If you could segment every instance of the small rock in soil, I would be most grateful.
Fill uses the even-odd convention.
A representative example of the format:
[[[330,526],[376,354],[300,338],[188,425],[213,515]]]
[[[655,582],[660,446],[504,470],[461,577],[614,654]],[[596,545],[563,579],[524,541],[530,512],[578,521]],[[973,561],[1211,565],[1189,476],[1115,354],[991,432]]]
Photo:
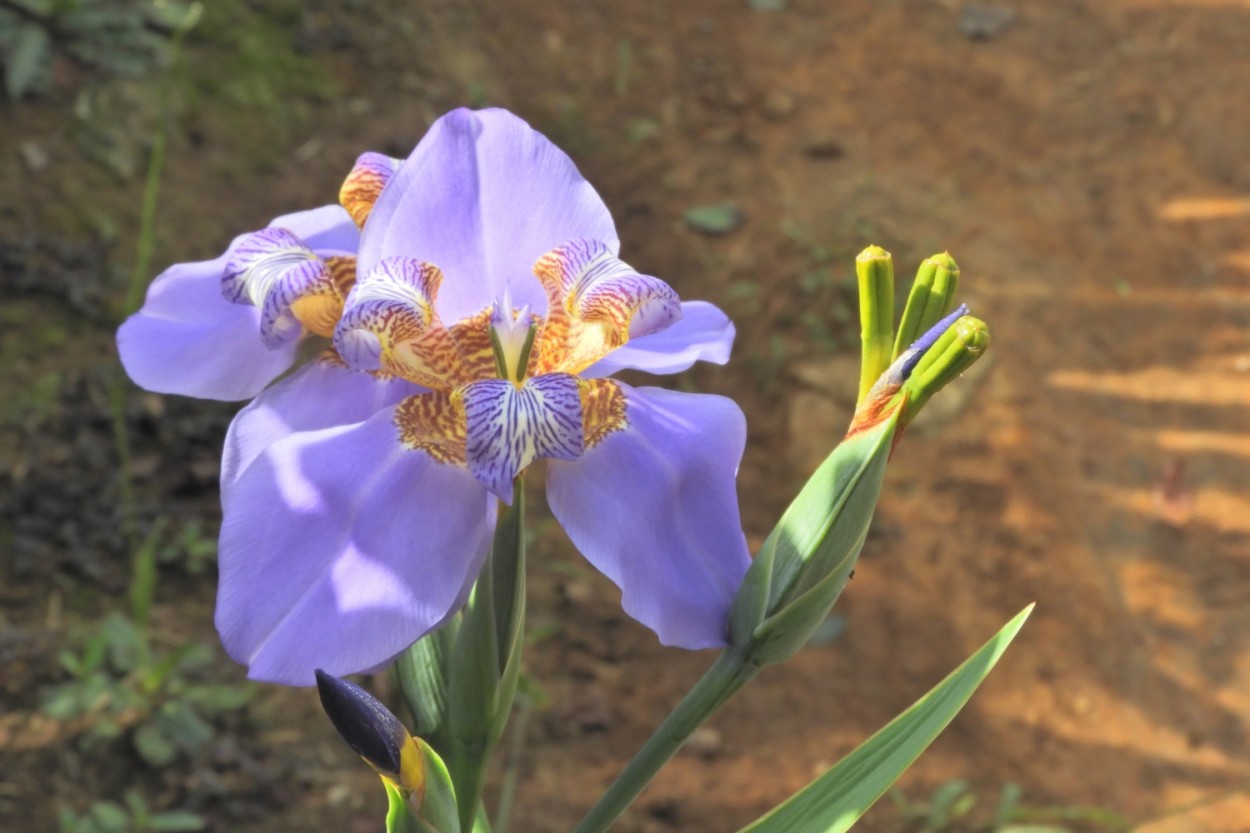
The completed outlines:
[[[826,160],[838,159],[846,154],[841,144],[831,137],[818,137],[807,141],[803,146],[803,153],[811,159]]]
[[[961,10],[957,25],[961,33],[966,37],[973,40],[988,40],[997,37],[1007,30],[1016,20],[1017,13],[1009,7],[996,5],[968,4]]]

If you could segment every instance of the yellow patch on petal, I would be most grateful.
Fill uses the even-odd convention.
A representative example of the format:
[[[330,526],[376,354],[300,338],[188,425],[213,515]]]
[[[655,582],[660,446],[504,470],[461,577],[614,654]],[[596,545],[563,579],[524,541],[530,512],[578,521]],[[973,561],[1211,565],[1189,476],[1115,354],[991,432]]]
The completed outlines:
[[[582,389],[584,439],[585,448],[590,449],[612,433],[627,427],[627,402],[623,389],[616,381],[609,379],[583,380]]]
[[[400,433],[401,442],[409,448],[426,452],[437,462],[455,465],[464,465],[466,461],[466,425],[464,411],[458,399],[442,392],[437,391],[412,396],[402,401],[396,409],[394,421]]]
[[[356,258],[352,256],[340,256],[324,259],[328,274],[325,278],[314,283],[290,304],[290,313],[309,331],[322,337],[332,337],[336,326],[342,314],[346,296],[356,278]]]

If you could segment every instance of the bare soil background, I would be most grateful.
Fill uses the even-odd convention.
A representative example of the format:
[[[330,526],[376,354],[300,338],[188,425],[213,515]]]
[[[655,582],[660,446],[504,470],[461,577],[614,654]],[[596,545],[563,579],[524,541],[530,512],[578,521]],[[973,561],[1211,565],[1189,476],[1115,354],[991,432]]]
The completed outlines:
[[[359,151],[405,154],[437,115],[458,104],[508,106],[567,149],[613,210],[630,264],[728,310],[739,328],[731,364],[694,369],[674,383],[735,398],[748,414],[750,437],[739,480],[747,535],[758,542],[849,421],[858,364],[852,298],[853,254],[873,242],[894,252],[902,287],[922,256],[948,248],[963,266],[964,297],[994,334],[991,358],[941,396],[899,447],[860,567],[837,610],[844,631],[765,674],[731,702],[618,824],[621,831],[734,831],[786,796],[906,707],[1030,600],[1039,603],[1032,620],[977,698],[902,782],[910,796],[965,777],[983,799],[972,823],[984,823],[999,787],[1017,782],[1029,804],[1108,808],[1157,831],[1250,830],[1250,340],[1250,5],[1232,0],[1065,0],[1004,3],[988,16],[952,0],[792,0],[773,12],[742,2],[231,2],[242,9],[218,28],[264,21],[261,55],[297,54],[293,70],[265,74],[271,96],[230,93],[246,54],[192,32],[176,87],[159,198],[155,266],[215,256],[234,236],[284,212],[330,202]],[[224,721],[207,753],[152,771],[121,742],[84,752],[68,727],[40,715],[40,692],[64,679],[55,655],[67,636],[123,602],[130,557],[121,525],[108,385],[117,372],[111,329],[135,251],[147,142],[140,142],[138,173],[120,177],[88,159],[71,110],[86,70],[63,61],[50,93],[0,110],[0,357],[3,410],[0,426],[0,829],[21,833],[55,829],[56,811],[139,787],[154,805],[193,808],[217,831],[378,830],[383,800],[374,778],[333,736],[310,691],[261,687],[247,710]],[[537,484],[528,673],[545,696],[520,743],[515,831],[567,831],[711,659],[667,650],[618,609],[615,588],[583,564],[543,509]],[[125,405],[139,520],[216,526],[217,453],[233,407],[128,391]],[[153,622],[160,640],[212,643],[213,578],[172,567],[163,570]],[[742,210],[740,227],[708,237],[681,221],[690,207],[725,201]],[[894,832],[910,824],[887,804],[868,814],[862,829]],[[149,84],[118,109],[151,126],[155,92]],[[218,650],[216,676],[243,679]]]

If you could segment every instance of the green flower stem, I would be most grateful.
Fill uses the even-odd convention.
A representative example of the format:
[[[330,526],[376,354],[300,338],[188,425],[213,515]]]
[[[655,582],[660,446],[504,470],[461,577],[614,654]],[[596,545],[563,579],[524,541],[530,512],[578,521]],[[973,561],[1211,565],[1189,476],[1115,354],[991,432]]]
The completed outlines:
[[[448,670],[447,722],[449,747],[446,758],[460,813],[460,830],[471,830],[480,803],[489,759],[505,728],[515,697],[523,643],[525,600],[524,494],[522,479],[516,478],[511,507],[504,510],[497,523],[491,552],[482,568],[458,625]]]
[[[700,725],[758,673],[760,666],[732,648],[723,652],[672,712],[666,718],[607,791],[575,829],[573,833],[604,833],[638,796],[665,764]]]

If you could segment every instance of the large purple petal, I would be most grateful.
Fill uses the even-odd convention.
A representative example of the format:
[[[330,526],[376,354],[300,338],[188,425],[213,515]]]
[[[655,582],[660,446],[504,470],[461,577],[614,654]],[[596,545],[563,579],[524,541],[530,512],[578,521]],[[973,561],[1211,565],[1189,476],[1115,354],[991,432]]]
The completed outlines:
[[[380,410],[396,404],[406,397],[424,391],[418,386],[398,378],[379,380],[370,374],[347,369],[332,357],[322,356],[308,363],[286,378],[262,392],[235,416],[227,433],[222,461],[221,486],[223,493],[230,489],[250,463],[268,447],[291,434],[364,422]]]
[[[118,331],[118,348],[125,370],[138,385],[152,391],[223,400],[238,400],[252,397],[293,363],[297,345],[291,343],[270,351],[260,339],[260,312],[254,307],[230,303],[222,294],[222,279],[233,248],[247,235],[235,238],[227,252],[214,260],[174,265],[157,277],[149,288],[143,307],[126,321]],[[355,253],[360,236],[347,212],[338,206],[326,206],[277,218],[269,225],[289,229],[322,257]]]
[[[489,548],[496,502],[464,468],[436,463],[427,454],[400,445],[391,407],[360,424],[292,435],[267,448],[223,496],[224,519],[219,550],[220,577],[216,623],[229,655],[248,666],[252,678],[297,685],[312,685],[315,667],[339,676],[377,667],[444,622],[462,604]]]
[[[625,369],[640,370],[655,374],[668,374],[681,372],[689,368],[697,361],[706,361],[722,365],[728,361],[735,336],[735,328],[726,314],[714,305],[701,301],[682,302],[682,317],[667,328],[659,332],[631,340],[602,359],[581,374],[585,378],[603,378]]]
[[[620,246],[610,214],[595,190],[584,180],[569,157],[521,119],[501,109],[475,111],[458,109],[437,120],[374,204],[361,244],[361,273],[365,273],[384,257],[407,256],[435,264],[447,275],[437,303],[442,318],[450,323],[486,308],[510,286],[512,302],[518,307],[528,304],[537,314],[546,309],[546,298],[531,271],[539,257],[573,238],[586,238],[607,244],[615,255]]]
[[[739,517],[735,477],[745,445],[745,418],[736,404],[724,397],[647,388],[635,389],[616,382],[625,395],[625,426],[602,437],[575,462],[550,462],[547,490],[550,508],[584,556],[621,588],[625,612],[655,631],[663,644],[695,649],[725,645],[728,610],[750,560]]]

